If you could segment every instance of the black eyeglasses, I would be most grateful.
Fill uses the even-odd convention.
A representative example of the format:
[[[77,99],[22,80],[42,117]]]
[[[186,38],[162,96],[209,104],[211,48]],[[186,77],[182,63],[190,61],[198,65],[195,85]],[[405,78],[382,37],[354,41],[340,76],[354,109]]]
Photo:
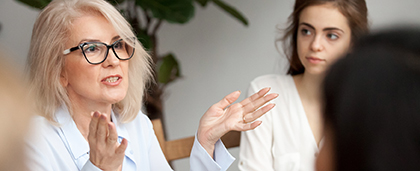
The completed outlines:
[[[88,42],[82,43],[79,45],[63,51],[63,54],[66,55],[76,50],[81,49],[82,52],[85,58],[88,62],[89,63],[95,65],[95,64],[99,64],[105,61],[108,55],[109,49],[112,48],[112,50],[116,57],[120,60],[128,60],[132,58],[135,50],[134,46],[135,44],[135,38],[133,38],[132,45],[127,44],[127,42],[122,39],[120,39],[116,41],[110,45],[100,42]]]

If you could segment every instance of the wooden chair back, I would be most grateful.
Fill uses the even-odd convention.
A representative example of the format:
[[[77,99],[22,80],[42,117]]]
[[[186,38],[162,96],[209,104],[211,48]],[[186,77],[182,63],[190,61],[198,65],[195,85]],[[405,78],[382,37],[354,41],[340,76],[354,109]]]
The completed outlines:
[[[152,122],[154,129],[155,133],[160,144],[162,150],[168,162],[179,159],[185,158],[190,156],[190,152],[191,152],[194,141],[195,136],[192,136],[180,139],[175,140],[167,141],[165,139],[164,133],[161,121],[160,119],[153,119]],[[227,148],[238,147],[240,142],[240,132],[238,131],[232,131],[224,135],[221,139],[222,141],[226,147]]]

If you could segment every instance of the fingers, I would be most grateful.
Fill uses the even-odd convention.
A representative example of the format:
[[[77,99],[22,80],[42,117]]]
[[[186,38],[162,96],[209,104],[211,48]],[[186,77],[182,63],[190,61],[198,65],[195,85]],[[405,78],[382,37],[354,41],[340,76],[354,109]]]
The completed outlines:
[[[261,121],[255,121],[257,122],[253,122],[252,124],[247,124],[248,126],[244,128],[245,130],[243,131],[255,129],[257,127],[263,122]]]
[[[269,92],[271,88],[267,87],[268,88],[264,88],[262,89],[258,92],[254,94],[240,102],[243,106],[244,106],[250,103],[251,102],[256,100],[262,97]]]
[[[278,96],[278,94],[274,93],[273,94],[269,94],[267,95],[254,100],[245,105],[244,104],[244,109],[245,113],[253,112],[254,111],[261,107],[263,105],[272,100]]]
[[[233,92],[223,98],[223,99],[214,105],[217,107],[223,109],[227,107],[235,101],[237,100],[241,93],[240,91],[237,91]]]
[[[93,112],[92,116],[91,117],[91,121],[89,126],[89,130],[88,139],[93,140],[96,136],[97,128],[99,120],[98,120],[100,116],[99,112]]]
[[[118,135],[115,124],[111,122],[109,118],[105,114],[101,114],[98,112],[94,112],[92,115],[90,124],[89,125],[89,132],[88,139],[90,150],[90,154],[89,156],[90,160],[94,165],[103,170],[116,170],[121,167],[124,158],[124,154],[126,149],[128,145],[128,141],[125,139],[122,140],[121,144],[118,143]]]
[[[107,146],[113,147],[117,143],[118,137],[118,135],[114,124],[112,123],[108,123],[108,130],[109,134],[106,141]]]
[[[255,121],[255,122],[248,124],[244,124],[237,130],[235,131],[245,131],[252,130],[259,126],[260,124],[261,126],[262,121]]]
[[[252,122],[254,121],[269,111],[274,107],[275,107],[275,104],[269,104],[256,111],[252,113],[248,114],[247,114],[243,117],[243,121],[246,123]]]
[[[106,139],[108,132],[108,123],[106,115],[101,115],[99,118],[98,129],[97,127],[96,137],[97,141],[101,142],[105,142],[106,140]]]
[[[116,154],[124,154],[126,149],[128,145],[128,141],[124,138],[121,142],[117,149],[115,151]]]

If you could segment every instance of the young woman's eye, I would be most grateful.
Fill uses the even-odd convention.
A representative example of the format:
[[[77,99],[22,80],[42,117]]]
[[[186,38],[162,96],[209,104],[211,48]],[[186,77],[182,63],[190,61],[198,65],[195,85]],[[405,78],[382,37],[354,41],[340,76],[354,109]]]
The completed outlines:
[[[301,31],[302,35],[311,35],[311,31],[307,29],[302,29]]]
[[[327,37],[332,40],[335,40],[339,38],[338,35],[334,34],[328,34]]]

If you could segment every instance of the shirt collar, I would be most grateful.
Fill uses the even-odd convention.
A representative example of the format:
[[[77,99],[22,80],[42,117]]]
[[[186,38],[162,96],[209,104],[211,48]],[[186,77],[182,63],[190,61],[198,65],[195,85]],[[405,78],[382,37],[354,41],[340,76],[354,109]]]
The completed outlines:
[[[64,142],[67,142],[67,146],[69,151],[73,156],[76,159],[80,158],[83,155],[88,153],[90,148],[88,143],[81,133],[78,129],[75,123],[66,107],[63,105],[58,111],[56,115],[56,119],[57,121],[60,125],[61,130],[64,136],[62,137]]]

